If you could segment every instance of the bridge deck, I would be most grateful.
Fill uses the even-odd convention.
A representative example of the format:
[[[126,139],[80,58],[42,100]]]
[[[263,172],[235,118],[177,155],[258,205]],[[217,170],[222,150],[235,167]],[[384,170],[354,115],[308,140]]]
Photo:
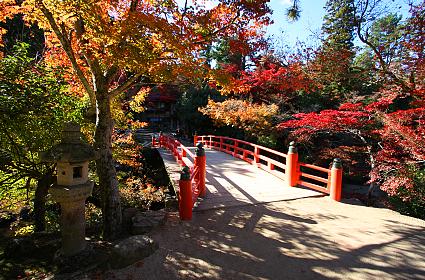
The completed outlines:
[[[223,208],[244,205],[252,205],[270,202],[289,200],[323,195],[320,193],[309,189],[287,187],[283,180],[267,172],[225,153],[210,149],[206,149],[207,167],[207,175],[206,179],[207,195],[194,209],[194,211],[201,211],[210,209]],[[161,148],[159,150],[168,169],[172,168],[175,172],[180,169],[169,151]],[[191,151],[196,148],[190,147]],[[176,174],[174,178],[177,179]]]

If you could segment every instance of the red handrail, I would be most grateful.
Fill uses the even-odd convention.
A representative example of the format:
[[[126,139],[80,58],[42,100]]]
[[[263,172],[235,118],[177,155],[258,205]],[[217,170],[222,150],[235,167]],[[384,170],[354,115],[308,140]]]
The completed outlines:
[[[289,186],[293,186],[300,185],[326,194],[330,194],[333,199],[340,201],[341,197],[342,181],[342,169],[340,162],[335,165],[335,161],[332,169],[325,168],[309,164],[303,163],[298,161],[298,155],[295,146],[291,146],[288,154],[283,153],[266,147],[230,137],[210,135],[203,136],[194,136],[194,143],[200,142],[209,147],[227,153],[244,160],[258,167],[286,180]],[[269,155],[264,155],[265,151]]]
[[[202,147],[198,147],[197,155],[193,153],[186,147],[177,140],[168,135],[160,134],[159,138],[153,137],[152,140],[152,145],[166,148],[172,153],[176,160],[182,167],[189,167],[188,174],[184,173],[186,171],[182,171],[182,175],[179,181],[179,208],[180,218],[183,220],[190,220],[192,216],[192,209],[198,198],[205,196],[206,191],[205,180],[206,164],[205,153]]]

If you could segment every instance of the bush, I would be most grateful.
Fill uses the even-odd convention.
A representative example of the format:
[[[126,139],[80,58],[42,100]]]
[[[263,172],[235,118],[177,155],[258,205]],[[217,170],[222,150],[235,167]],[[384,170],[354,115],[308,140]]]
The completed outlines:
[[[425,168],[420,169],[411,167],[409,170],[411,175],[411,180],[408,180],[413,184],[400,184],[393,194],[388,198],[392,204],[400,213],[422,219],[425,219]],[[399,182],[396,180],[392,180],[392,182]]]

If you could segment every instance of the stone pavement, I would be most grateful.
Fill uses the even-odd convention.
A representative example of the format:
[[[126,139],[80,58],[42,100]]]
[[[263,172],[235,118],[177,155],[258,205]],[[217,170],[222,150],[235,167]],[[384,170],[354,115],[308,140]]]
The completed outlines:
[[[105,279],[369,279],[425,279],[425,221],[404,216],[388,209],[374,208],[332,201],[327,197],[315,197],[295,200],[208,210],[196,213],[192,221],[186,222],[179,221],[177,213],[170,213],[166,224],[150,234],[159,244],[159,250],[149,257],[127,268],[109,271],[104,274]]]

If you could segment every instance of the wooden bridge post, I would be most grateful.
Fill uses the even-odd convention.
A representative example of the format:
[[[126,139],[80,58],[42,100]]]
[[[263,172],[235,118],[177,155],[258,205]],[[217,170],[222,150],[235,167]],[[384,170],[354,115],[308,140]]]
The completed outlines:
[[[163,137],[161,130],[159,133],[159,147],[162,147]]]
[[[254,149],[254,159],[253,164],[257,166],[257,168],[260,161],[259,155],[260,151],[259,147],[257,146],[255,146]]]
[[[151,140],[152,138],[151,142],[151,146],[154,147],[155,147],[155,136],[152,135],[152,136]]]
[[[195,147],[198,142],[198,137],[195,133],[194,138],[194,145]]]
[[[331,199],[338,201],[341,201],[342,193],[342,173],[343,175],[342,163],[341,159],[337,158],[335,158],[333,162],[331,170],[330,187],[330,195]]]
[[[205,183],[206,179],[206,159],[205,150],[202,143],[200,143],[196,144],[197,148],[195,152],[196,155],[195,160],[195,168],[198,167],[198,176],[199,196],[201,197],[205,197],[206,193],[206,187]]]
[[[288,152],[286,159],[286,168],[285,173],[288,186],[292,187],[297,185],[299,179],[298,152],[294,142],[290,142],[290,144]]]
[[[191,181],[189,168],[186,166],[182,168],[179,184],[179,215],[181,220],[191,220],[192,218],[192,207],[193,209],[192,192]]]

